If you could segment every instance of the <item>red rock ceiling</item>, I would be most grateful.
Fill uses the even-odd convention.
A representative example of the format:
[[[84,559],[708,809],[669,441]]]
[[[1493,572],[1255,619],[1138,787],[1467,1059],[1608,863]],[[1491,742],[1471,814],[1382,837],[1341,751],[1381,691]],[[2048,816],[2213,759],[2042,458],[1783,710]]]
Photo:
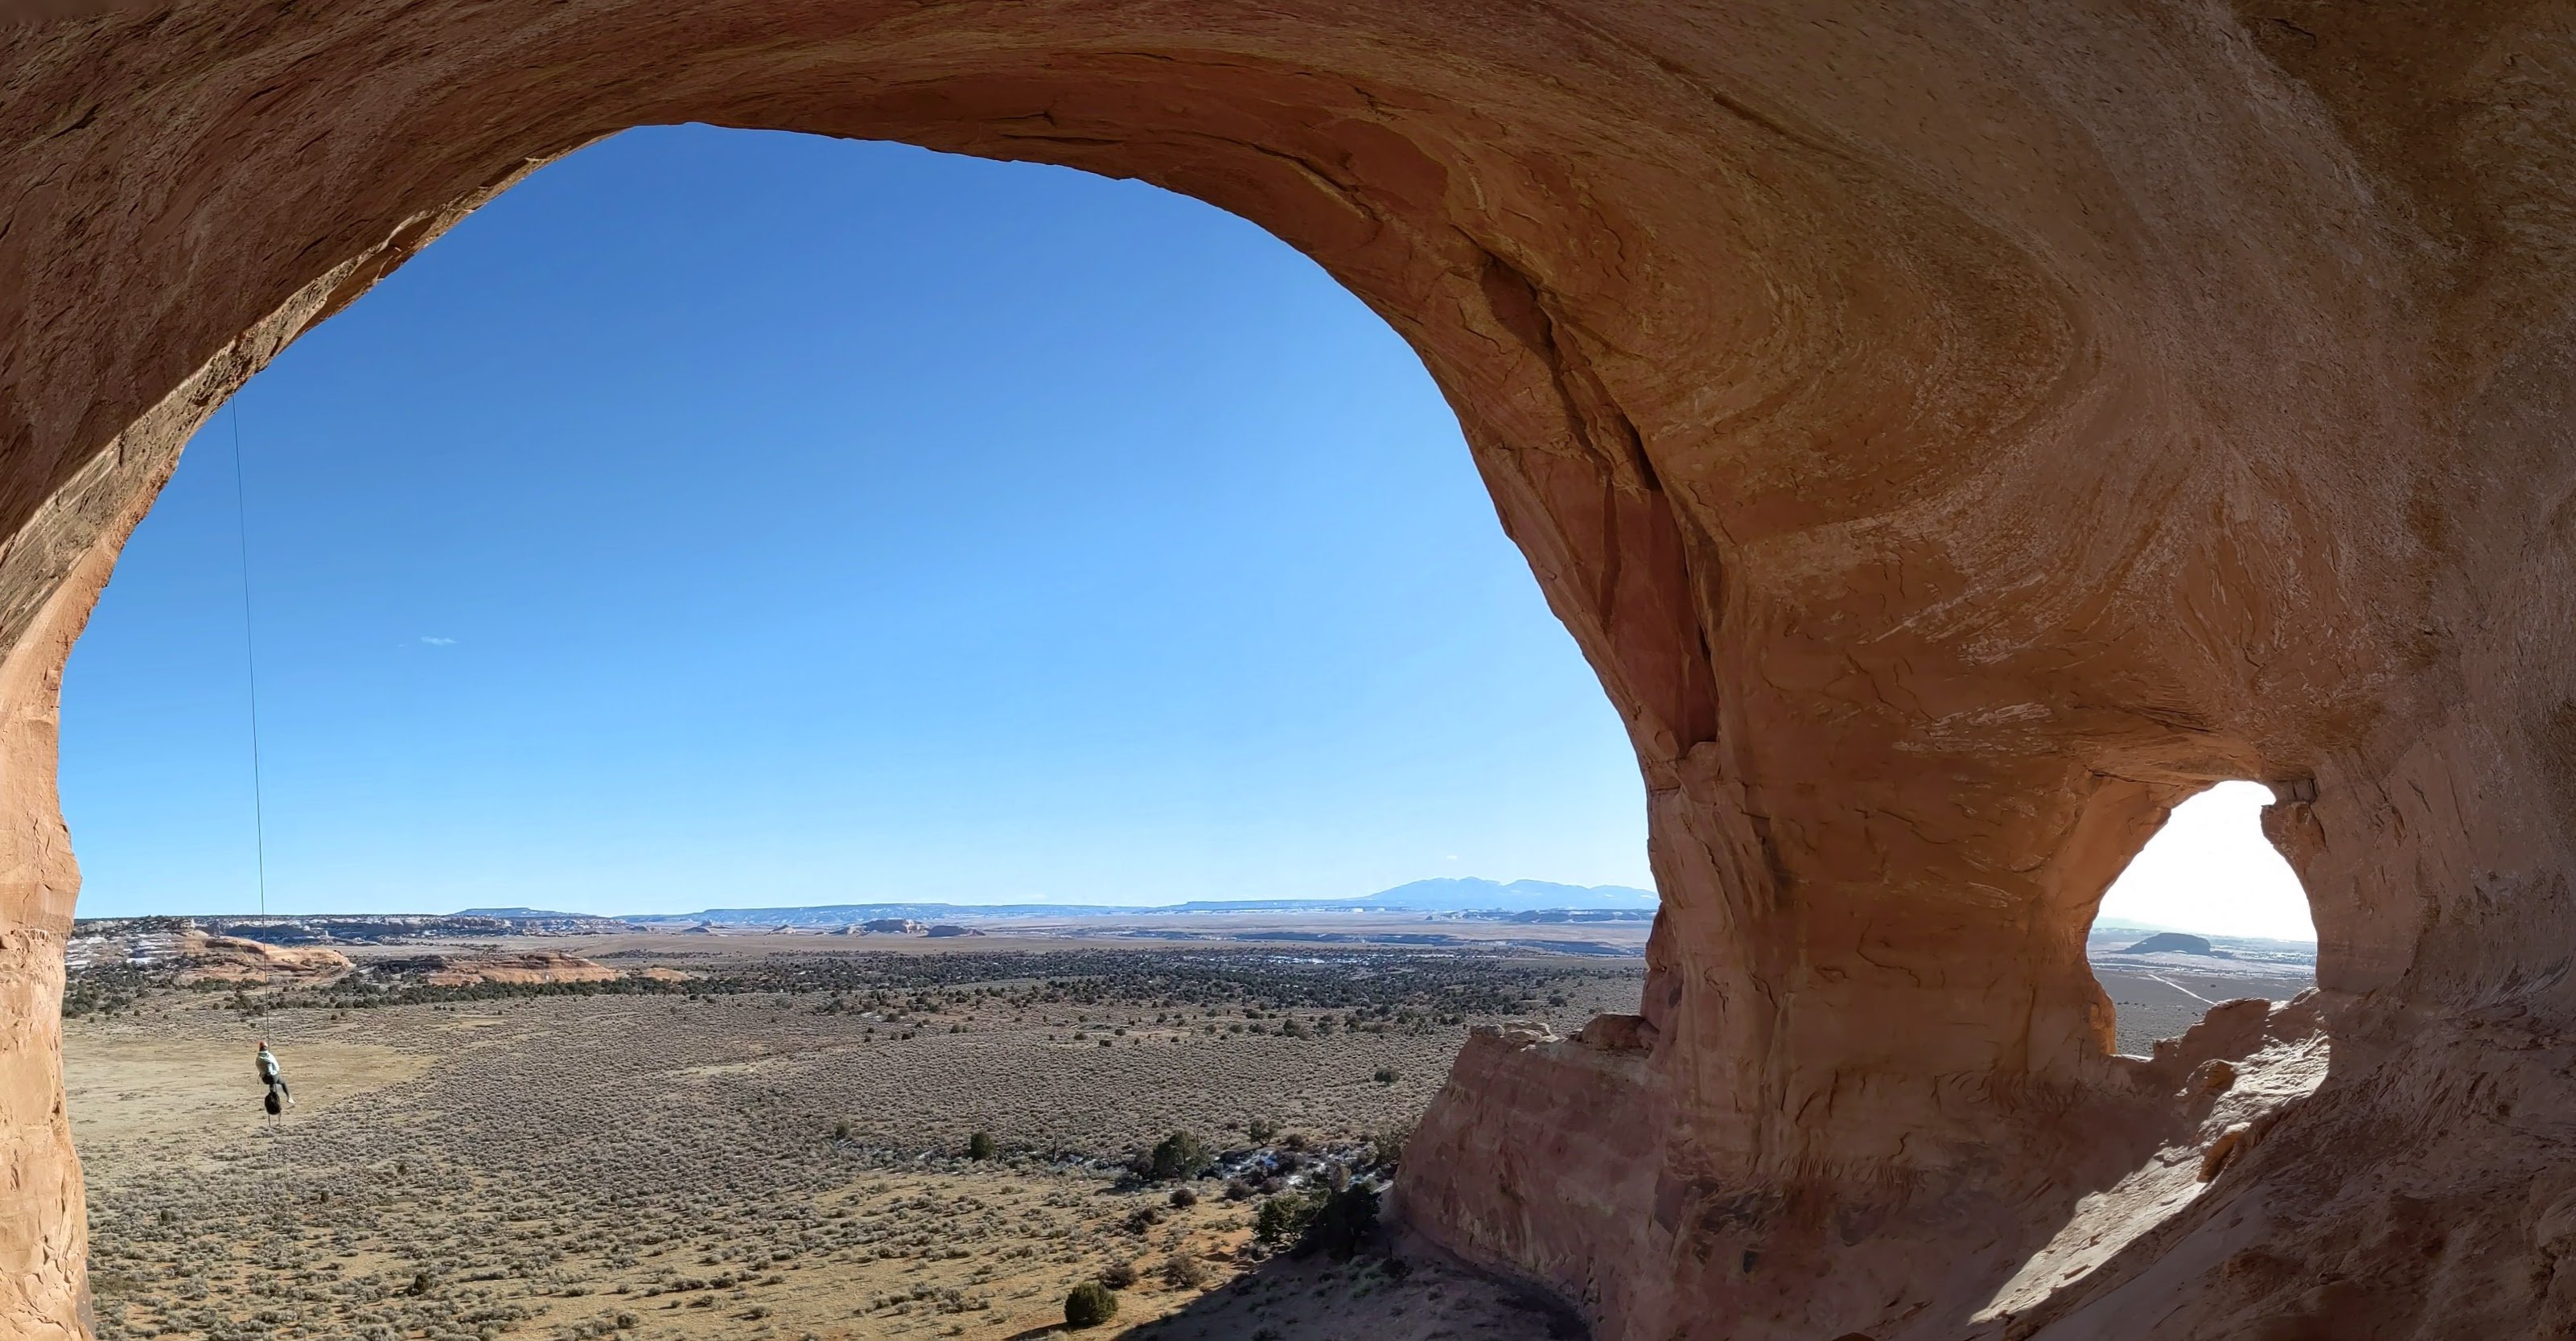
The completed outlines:
[[[71,638],[187,434],[277,350],[530,167],[626,126],[686,120],[878,138],[1145,178],[1245,215],[1316,258],[1414,343],[1456,407],[1502,517],[1627,719],[1647,781],[1663,914],[1644,1021],[1605,1022],[1588,1043],[1475,1043],[1427,1125],[1401,1198],[1420,1231],[1576,1299],[1610,1338],[2540,1337],[2576,1324],[2576,1187],[2570,843],[2576,821],[2576,368],[2576,11],[2563,3],[1755,1],[1722,5],[1434,0],[382,0],[20,4],[0,29],[0,1006],[0,1333],[77,1336],[85,1244],[53,1023],[78,877],[53,797],[55,690]],[[2295,1011],[2219,1020],[2156,1063],[2119,1062],[2081,939],[2100,892],[2181,795],[2229,776],[2273,783],[2269,828],[2313,894],[2323,991]],[[2170,1183],[2227,1142],[2213,1182]]]

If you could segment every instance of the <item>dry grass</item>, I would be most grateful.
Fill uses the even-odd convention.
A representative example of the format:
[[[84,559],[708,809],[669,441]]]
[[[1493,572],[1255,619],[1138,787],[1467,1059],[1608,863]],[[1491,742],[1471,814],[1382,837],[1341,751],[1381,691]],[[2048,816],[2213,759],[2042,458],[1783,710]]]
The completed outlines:
[[[1260,1186],[1287,1187],[1369,1161],[1369,1137],[1420,1114],[1468,1025],[1503,1016],[1548,1016],[1563,1031],[1597,1010],[1633,1007],[1636,967],[1575,961],[1147,950],[1038,955],[836,956],[687,964],[724,988],[691,995],[471,997],[368,1009],[278,1009],[246,1019],[219,996],[152,990],[139,1005],[66,1023],[66,1050],[90,1193],[100,1337],[310,1338],[1018,1336],[1057,1322],[1071,1285],[1132,1267],[1117,1323],[1093,1335],[1540,1337],[1563,1325],[1501,1287],[1434,1261],[1266,1262],[1247,1240]],[[1174,1129],[1202,1134],[1238,1177],[1196,1179],[1194,1206],[1122,1172],[1123,1161]],[[274,1136],[263,1132],[248,1056],[254,1035],[275,1043],[303,1102]],[[976,1130],[999,1144],[990,1162],[963,1156]]]

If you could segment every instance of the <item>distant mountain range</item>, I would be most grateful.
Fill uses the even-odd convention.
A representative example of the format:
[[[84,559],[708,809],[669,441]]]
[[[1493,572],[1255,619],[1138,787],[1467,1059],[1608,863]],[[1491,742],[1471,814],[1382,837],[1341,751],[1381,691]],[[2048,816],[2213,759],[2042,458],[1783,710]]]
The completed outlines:
[[[1389,907],[1449,907],[1464,910],[1493,910],[1506,912],[1596,909],[1622,909],[1652,912],[1660,907],[1660,894],[1651,890],[1612,885],[1586,887],[1525,880],[1503,884],[1468,878],[1417,881],[1370,897]]]
[[[1651,912],[1659,906],[1659,896],[1652,891],[1620,886],[1580,886],[1526,880],[1503,883],[1475,878],[1423,880],[1349,900],[1196,901],[1167,907],[1172,912],[1314,911],[1521,912],[1585,909],[1621,909]]]
[[[934,921],[1195,914],[1331,912],[1524,913],[1563,911],[1621,911],[1650,916],[1660,903],[1654,891],[1621,886],[1579,886],[1527,880],[1506,883],[1473,878],[1423,880],[1357,898],[1333,900],[1205,900],[1157,906],[1037,903],[974,905],[935,903],[885,903],[792,907],[707,909],[696,913],[625,916],[616,920],[647,926],[706,924],[729,926],[835,927],[883,919]],[[519,921],[552,921],[572,915],[527,908],[485,908],[462,910],[457,916]]]

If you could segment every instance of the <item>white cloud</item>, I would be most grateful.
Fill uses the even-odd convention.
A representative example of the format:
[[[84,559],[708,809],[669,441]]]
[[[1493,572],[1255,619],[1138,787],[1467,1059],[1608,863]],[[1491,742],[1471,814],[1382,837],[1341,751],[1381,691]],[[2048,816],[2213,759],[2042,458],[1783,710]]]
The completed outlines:
[[[435,646],[450,646],[455,644],[456,640],[452,638],[432,636],[423,636],[418,640],[423,644]]]

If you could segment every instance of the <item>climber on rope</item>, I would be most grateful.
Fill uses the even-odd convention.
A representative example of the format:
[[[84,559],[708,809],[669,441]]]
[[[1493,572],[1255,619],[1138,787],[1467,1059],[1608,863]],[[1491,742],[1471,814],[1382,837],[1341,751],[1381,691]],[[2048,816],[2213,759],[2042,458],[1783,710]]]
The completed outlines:
[[[281,1116],[284,1109],[294,1105],[290,1088],[283,1076],[277,1058],[263,1039],[258,1044],[256,1063],[259,1078],[267,1090],[263,1105],[264,1110],[273,1121]]]

